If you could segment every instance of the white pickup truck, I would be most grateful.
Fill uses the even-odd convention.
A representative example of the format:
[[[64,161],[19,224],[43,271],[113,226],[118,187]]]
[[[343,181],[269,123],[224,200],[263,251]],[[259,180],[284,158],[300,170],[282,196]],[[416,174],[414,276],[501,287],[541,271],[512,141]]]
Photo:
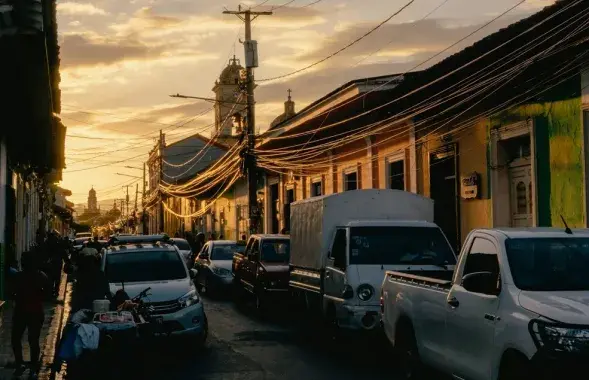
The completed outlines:
[[[395,365],[404,379],[419,378],[424,367],[430,367],[459,379],[472,380],[538,379],[551,378],[571,379],[588,377],[585,364],[589,355],[589,230],[578,230],[547,228],[529,229],[474,229],[466,239],[452,281],[397,272],[386,272],[381,291],[381,317],[385,333],[400,359]]]

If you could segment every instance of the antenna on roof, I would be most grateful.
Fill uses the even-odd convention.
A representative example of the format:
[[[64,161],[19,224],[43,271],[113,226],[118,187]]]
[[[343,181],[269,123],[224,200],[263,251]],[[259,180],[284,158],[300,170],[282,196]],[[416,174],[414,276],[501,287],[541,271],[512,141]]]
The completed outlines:
[[[561,214],[561,219],[563,223],[565,226],[565,233],[568,234],[572,235],[573,233],[572,231],[569,227],[566,221],[562,215]]]

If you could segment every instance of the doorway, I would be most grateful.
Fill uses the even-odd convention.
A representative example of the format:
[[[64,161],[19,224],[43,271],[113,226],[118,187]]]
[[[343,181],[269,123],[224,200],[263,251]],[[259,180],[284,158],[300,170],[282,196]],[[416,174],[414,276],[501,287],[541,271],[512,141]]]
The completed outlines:
[[[285,198],[284,213],[284,226],[287,231],[290,231],[290,206],[295,200],[295,196],[294,189],[291,188],[286,190]]]
[[[456,144],[451,144],[430,153],[430,196],[434,201],[434,221],[443,231],[454,248],[458,251],[460,242],[459,215],[459,205],[457,197],[457,162],[456,160],[457,148]]]
[[[270,186],[270,209],[271,231],[268,232],[275,234],[279,232],[278,206],[279,200],[279,184],[277,183]]]

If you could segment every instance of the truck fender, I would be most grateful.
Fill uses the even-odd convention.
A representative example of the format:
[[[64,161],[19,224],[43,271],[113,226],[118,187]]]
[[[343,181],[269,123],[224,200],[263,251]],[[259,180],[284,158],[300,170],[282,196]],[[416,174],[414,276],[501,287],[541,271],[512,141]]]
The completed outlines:
[[[411,333],[415,334],[415,329],[412,320],[405,314],[400,314],[393,326],[394,330],[393,330],[390,338],[394,348],[397,338],[399,334],[411,331]]]

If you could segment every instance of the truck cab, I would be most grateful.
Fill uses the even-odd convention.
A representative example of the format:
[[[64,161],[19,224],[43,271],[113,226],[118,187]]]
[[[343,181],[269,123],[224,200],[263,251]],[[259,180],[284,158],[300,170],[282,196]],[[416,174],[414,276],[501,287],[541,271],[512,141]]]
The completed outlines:
[[[328,325],[347,330],[375,330],[379,325],[379,290],[386,270],[409,271],[414,273],[451,274],[456,261],[454,253],[447,239],[439,227],[433,223],[433,200],[417,194],[398,190],[364,189],[316,197],[293,203],[291,211],[291,242],[292,246],[290,284],[293,295],[310,313],[323,318]]]
[[[526,228],[473,229],[466,240],[451,281],[429,276],[388,271],[382,285],[382,317],[385,333],[400,356],[398,367],[408,366],[400,372],[407,378],[413,378],[422,363],[458,379],[481,380],[577,378],[582,373],[589,349],[589,237],[589,229]]]
[[[243,254],[237,252],[234,256],[232,268],[235,282],[237,287],[254,296],[256,301],[256,307],[260,308],[271,298],[275,299],[288,294],[290,246],[290,239],[288,235],[268,234],[257,234],[250,237]]]
[[[414,273],[427,273],[433,276],[451,275],[456,261],[455,255],[441,229],[433,223],[422,221],[385,221],[381,220],[365,221],[352,221],[343,226],[337,227],[332,242],[332,247],[328,254],[328,263],[325,269],[324,282],[324,291],[325,307],[334,306],[337,322],[340,327],[352,329],[373,329],[379,324],[379,294],[383,276],[387,270],[402,271],[410,271]]]

